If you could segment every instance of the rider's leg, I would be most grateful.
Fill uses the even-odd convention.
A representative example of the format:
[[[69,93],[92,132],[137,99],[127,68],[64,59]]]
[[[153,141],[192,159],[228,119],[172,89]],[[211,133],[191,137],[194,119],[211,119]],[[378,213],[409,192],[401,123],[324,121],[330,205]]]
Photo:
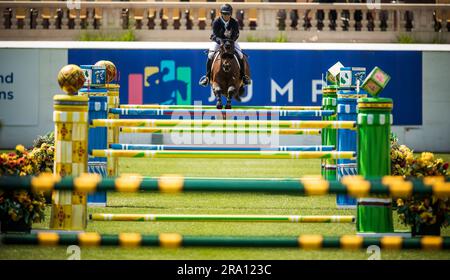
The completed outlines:
[[[206,75],[208,78],[209,79],[210,79],[211,71],[212,64],[213,58],[208,57],[207,63],[206,65],[207,69],[206,67],[207,70]]]
[[[241,79],[242,79],[244,84],[247,85],[250,83],[250,79],[245,73],[245,66],[244,57],[242,52],[238,43],[236,41],[235,46],[235,50],[238,55],[238,59],[240,66],[240,73]]]
[[[203,86],[207,86],[209,82],[210,78],[210,76],[212,64],[211,51],[208,55],[208,58],[206,64],[206,75],[202,77],[199,83],[199,84]]]
[[[208,59],[206,63],[206,75],[202,77],[199,83],[199,84],[203,86],[207,86],[209,82],[210,78],[211,69],[214,55],[219,46],[217,43],[213,42],[213,43],[210,48],[208,54]]]

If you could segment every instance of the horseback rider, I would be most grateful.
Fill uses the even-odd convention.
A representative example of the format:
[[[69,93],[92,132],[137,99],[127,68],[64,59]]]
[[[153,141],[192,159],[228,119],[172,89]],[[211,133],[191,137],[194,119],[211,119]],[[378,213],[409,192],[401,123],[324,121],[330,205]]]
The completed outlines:
[[[213,33],[209,39],[213,41],[209,50],[207,64],[206,63],[207,70],[206,75],[202,77],[199,83],[202,86],[206,86],[209,84],[212,64],[214,57],[215,52],[219,49],[224,39],[225,40],[233,40],[239,63],[240,69],[240,75],[244,85],[250,84],[250,79],[245,73],[245,69],[244,56],[241,49],[239,45],[236,41],[239,36],[239,27],[238,23],[232,16],[232,12],[233,10],[231,4],[223,4],[220,10],[221,16],[215,19],[212,24]]]

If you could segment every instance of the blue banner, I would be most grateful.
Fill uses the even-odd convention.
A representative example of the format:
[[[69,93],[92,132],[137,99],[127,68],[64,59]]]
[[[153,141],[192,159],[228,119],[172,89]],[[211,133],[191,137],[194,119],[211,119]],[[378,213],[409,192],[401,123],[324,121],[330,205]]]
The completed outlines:
[[[316,106],[321,104],[321,80],[327,69],[339,61],[345,66],[366,67],[368,73],[377,65],[392,77],[380,96],[393,98],[394,102],[394,125],[422,125],[422,51],[359,51],[347,50],[343,51],[285,50],[248,50],[249,60],[253,84],[249,87],[241,105],[293,105]],[[216,104],[210,89],[198,86],[198,80],[205,72],[206,55],[203,50],[109,50],[87,49],[69,49],[69,63],[80,65],[85,64],[93,64],[99,60],[109,60],[115,63],[119,71],[120,95],[121,104],[146,104],[150,103],[169,104],[192,104],[200,100],[203,104]]]

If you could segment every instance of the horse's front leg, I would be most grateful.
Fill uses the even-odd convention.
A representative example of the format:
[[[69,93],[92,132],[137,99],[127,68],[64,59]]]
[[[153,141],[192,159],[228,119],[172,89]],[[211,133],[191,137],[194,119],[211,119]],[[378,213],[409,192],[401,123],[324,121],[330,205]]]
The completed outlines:
[[[222,100],[221,95],[222,97],[222,90],[218,84],[216,83],[214,83],[213,86],[213,91],[217,101],[216,104],[216,108],[218,109],[222,109],[223,107]]]
[[[233,97],[234,95],[235,97],[236,91],[236,87],[234,86],[230,86],[227,91],[227,102],[225,108],[226,109],[231,109],[231,101]]]

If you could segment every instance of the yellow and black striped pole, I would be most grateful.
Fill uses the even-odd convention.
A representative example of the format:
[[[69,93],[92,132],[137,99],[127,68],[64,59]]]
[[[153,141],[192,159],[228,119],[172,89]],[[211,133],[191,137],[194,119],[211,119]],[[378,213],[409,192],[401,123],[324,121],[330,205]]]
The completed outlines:
[[[423,178],[423,180],[415,178],[410,180],[406,179],[401,176],[388,176],[373,178],[365,178],[361,176],[344,176],[341,181],[328,181],[318,177],[282,178],[243,178],[185,177],[181,175],[169,174],[156,177],[145,177],[135,174],[123,174],[118,177],[102,177],[98,174],[92,173],[87,173],[76,177],[68,176],[60,178],[51,174],[42,173],[38,176],[0,176],[0,190],[69,191],[78,191],[87,193],[108,191],[121,192],[158,192],[169,193],[192,192],[253,192],[292,193],[306,195],[344,194],[359,198],[379,195],[404,198],[413,195],[431,195],[441,198],[450,198],[450,176],[432,176]]]
[[[372,245],[378,245],[381,249],[392,250],[420,249],[425,250],[450,250],[450,237],[429,236],[410,238],[404,238],[397,236],[373,237],[366,237],[355,235],[329,236],[315,235],[281,236],[204,236],[182,235],[178,233],[163,233],[156,235],[144,235],[137,233],[125,233],[101,235],[95,232],[85,232],[77,234],[59,234],[51,232],[42,232],[37,234],[9,234],[0,236],[0,243],[4,245],[18,245],[61,246],[76,245],[85,247],[114,246],[130,248],[141,247],[159,247],[171,249],[183,247],[249,247],[262,248],[266,247],[279,248],[298,248],[310,250],[318,250],[332,248],[352,251],[365,249]]]
[[[107,93],[108,99],[107,97],[108,109],[112,109],[119,108],[120,104],[119,93],[120,85],[116,84],[106,84]],[[119,143],[119,127],[107,127],[107,147],[115,143]],[[118,176],[118,158],[114,157],[107,157],[107,172],[108,176]],[[120,115],[111,113],[108,113],[108,119],[119,119]]]
[[[55,155],[54,174],[63,177],[68,175],[77,176],[87,172],[87,166],[88,152],[87,148],[88,124],[88,102],[89,98],[85,96],[67,95],[55,95],[54,100],[55,145]],[[73,191],[54,191],[52,197],[52,201],[50,229],[75,230],[85,230],[87,221],[87,196],[85,192]],[[45,183],[46,178],[44,176],[40,179]]]

